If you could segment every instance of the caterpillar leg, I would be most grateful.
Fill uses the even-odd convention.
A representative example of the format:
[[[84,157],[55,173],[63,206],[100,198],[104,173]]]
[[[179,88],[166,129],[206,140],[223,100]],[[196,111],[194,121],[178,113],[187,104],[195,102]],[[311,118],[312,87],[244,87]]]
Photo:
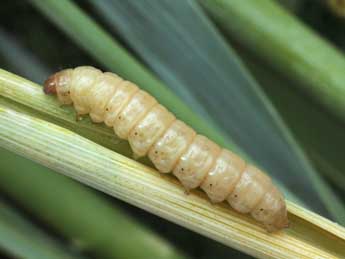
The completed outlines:
[[[76,113],[75,119],[77,122],[82,120],[83,119],[83,115],[81,114]]]
[[[186,188],[185,189],[184,191],[185,195],[189,195],[190,193],[190,189]]]

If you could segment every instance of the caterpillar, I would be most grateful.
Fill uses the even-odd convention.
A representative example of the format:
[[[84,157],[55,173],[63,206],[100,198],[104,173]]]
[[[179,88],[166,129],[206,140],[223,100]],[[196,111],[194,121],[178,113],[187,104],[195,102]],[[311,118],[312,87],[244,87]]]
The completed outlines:
[[[179,120],[153,97],[133,83],[125,80],[113,73],[103,72],[91,66],[82,66],[72,69],[65,69],[50,76],[44,83],[44,93],[56,95],[60,103],[66,105],[73,105],[78,115],[88,114],[94,122],[99,123],[104,122],[107,126],[112,127],[119,138],[128,140],[134,154],[139,157],[147,155],[159,172],[164,173],[173,173],[187,190],[199,187],[205,192],[213,203],[227,201],[237,212],[250,214],[257,221],[262,223],[269,232],[276,231],[288,227],[287,209],[283,195],[273,184],[268,176],[252,165],[248,164],[238,156],[230,151],[222,148],[204,136],[198,134],[190,127],[183,122]]]

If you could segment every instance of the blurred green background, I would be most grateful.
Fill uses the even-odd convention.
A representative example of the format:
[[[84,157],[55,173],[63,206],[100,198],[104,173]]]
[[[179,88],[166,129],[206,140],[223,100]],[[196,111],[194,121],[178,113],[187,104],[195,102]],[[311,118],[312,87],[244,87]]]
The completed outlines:
[[[112,71],[139,84],[188,123],[223,146],[231,148],[267,171],[284,190],[287,198],[345,226],[345,129],[341,101],[338,106],[332,98],[345,98],[343,85],[325,94],[312,79],[322,75],[326,87],[333,82],[341,82],[345,60],[342,53],[345,47],[345,19],[327,5],[326,1],[301,0],[259,1],[218,1],[204,0],[196,1],[122,0],[80,1],[54,0],[40,1],[4,0],[0,10],[0,67],[41,84],[53,72],[64,68],[90,64],[105,71]],[[0,148],[0,258],[155,258],[252,258],[246,255],[136,208],[77,183],[5,150]],[[294,35],[295,30],[300,30],[296,37],[274,48],[276,42],[285,35]],[[290,49],[292,45],[303,46],[299,56]],[[334,74],[328,74],[327,65],[332,68],[335,62]],[[310,36],[308,28],[316,32]],[[162,252],[165,245],[170,252]],[[286,29],[279,32],[279,25]],[[316,65],[326,63],[324,67]]]

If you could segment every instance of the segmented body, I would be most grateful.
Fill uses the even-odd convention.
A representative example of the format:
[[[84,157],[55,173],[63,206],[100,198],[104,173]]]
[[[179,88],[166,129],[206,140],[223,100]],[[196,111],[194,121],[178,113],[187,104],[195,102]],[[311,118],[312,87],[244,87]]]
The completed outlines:
[[[103,73],[96,68],[84,66],[61,71],[51,76],[45,83],[45,93],[50,94],[57,94],[58,98],[62,104],[73,104],[79,115],[89,114],[92,120],[97,123],[104,122],[108,127],[113,127],[116,134],[121,138],[128,140],[133,151],[138,156],[148,156],[158,170],[162,173],[172,172],[181,182],[187,190],[199,187],[205,191],[212,202],[221,202],[226,200],[234,209],[242,213],[250,213],[253,218],[264,224],[268,231],[274,231],[286,227],[288,223],[286,207],[284,197],[272,183],[269,177],[254,166],[246,163],[238,156],[228,150],[223,149],[207,138],[198,134],[190,127],[178,119],[170,112],[157,102],[156,99],[131,82],[127,81],[112,73]]]

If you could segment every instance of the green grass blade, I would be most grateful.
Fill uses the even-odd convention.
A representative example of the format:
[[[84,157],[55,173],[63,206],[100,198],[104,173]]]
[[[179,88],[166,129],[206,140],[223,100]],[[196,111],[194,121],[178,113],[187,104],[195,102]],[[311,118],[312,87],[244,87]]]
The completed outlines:
[[[296,137],[303,145],[303,147],[310,158],[323,174],[341,189],[345,190],[345,174],[342,172],[345,167],[344,152],[345,154],[345,132],[343,124],[335,119],[313,102],[307,99],[296,90],[289,88],[292,82],[280,74],[273,71],[269,67],[264,65],[258,60],[242,51],[242,56],[255,76],[260,82],[266,92],[278,110],[282,115]]]
[[[211,204],[207,199],[205,194],[197,190],[193,190],[189,195],[185,195],[183,187],[177,180],[168,175],[161,175],[155,170],[111,151],[67,130],[55,125],[14,111],[5,107],[0,107],[0,145],[12,151],[41,163],[82,182],[107,193],[206,236],[259,258],[321,258],[338,259],[344,257],[345,235],[344,228],[320,216],[287,201],[287,205],[291,224],[289,228],[277,233],[268,233],[253,220],[246,215],[238,213],[225,204]]]
[[[21,45],[12,35],[5,31],[0,28],[0,56],[2,56],[7,64],[6,65],[2,64],[2,68],[4,68],[16,74],[20,75],[33,81],[37,83],[41,82],[47,78],[51,72],[30,52],[25,49]]]
[[[0,198],[0,249],[4,251],[8,254],[17,258],[39,259],[43,259],[47,258],[52,259],[72,259],[85,258],[72,252],[71,252],[62,245],[25,218],[16,210],[12,208]]]
[[[298,86],[302,87],[305,91],[312,95],[315,99],[326,107],[344,121],[345,119],[345,89],[344,85],[345,77],[345,56],[329,43],[320,37],[292,15],[272,0],[252,1],[232,0],[234,1],[218,0],[200,0],[201,3],[209,13],[213,16],[217,23],[231,35],[256,54],[268,61],[273,66],[290,78],[299,82]]]
[[[183,98],[188,93],[187,101],[193,98],[195,110],[202,114],[207,114],[229,133],[234,140],[258,163],[284,184],[295,194],[309,206],[322,213],[328,215],[325,208],[332,207],[323,195],[323,191],[333,193],[313,169],[295,141],[291,137],[286,127],[281,121],[271,104],[243,66],[235,53],[227,45],[193,1],[182,1],[178,2],[164,1],[91,1],[112,28],[117,31],[158,75]],[[333,215],[336,219],[338,214],[345,214],[345,208],[339,206],[331,212],[337,211]]]
[[[218,143],[232,147],[233,145],[229,139],[225,138],[223,133],[211,126],[205,121],[198,116],[174,94],[158,80],[152,74],[113,39],[97,24],[72,2],[68,0],[58,0],[60,1],[50,0],[43,1],[37,0],[30,0],[37,8],[59,27],[92,56],[109,70],[117,73],[129,80],[133,81],[156,97],[163,104],[176,114],[177,117],[191,125],[199,132],[209,137]]]
[[[164,241],[144,227],[140,225],[120,209],[109,203],[84,186],[64,176],[57,174],[42,166],[0,148],[0,158],[2,167],[0,171],[0,188],[9,195],[15,199],[23,206],[52,226],[66,237],[70,239],[83,250],[87,251],[101,258],[185,258],[176,252]]]

